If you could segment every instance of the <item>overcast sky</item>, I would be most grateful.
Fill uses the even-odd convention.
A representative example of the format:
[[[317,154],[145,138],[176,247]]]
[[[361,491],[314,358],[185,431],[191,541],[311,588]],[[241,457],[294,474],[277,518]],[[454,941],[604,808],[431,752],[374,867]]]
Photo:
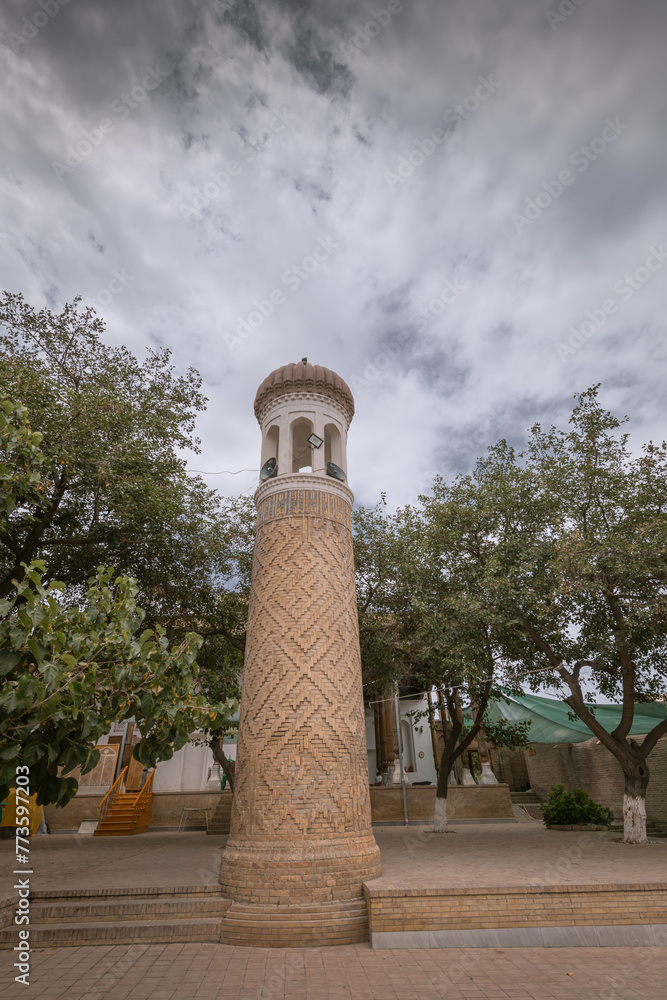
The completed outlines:
[[[298,0],[191,2],[170,0],[0,0],[2,155],[0,255],[2,285],[54,310],[78,294],[97,305],[111,343],[125,343],[139,355],[156,344],[170,347],[177,366],[200,370],[211,403],[198,423],[204,451],[189,464],[208,472],[258,467],[259,435],[251,406],[257,386],[271,369],[305,356],[340,373],[352,387],[357,410],[350,434],[349,479],[359,502],[374,503],[385,489],[393,505],[412,499],[434,475],[467,471],[486,446],[503,436],[520,445],[531,422],[566,423],[574,392],[601,380],[603,403],[629,416],[635,441],[666,438],[664,317],[667,276],[667,91],[666,80],[667,4],[654,0],[559,0],[491,0],[410,0],[370,3]],[[256,476],[207,476],[225,494],[250,489]]]

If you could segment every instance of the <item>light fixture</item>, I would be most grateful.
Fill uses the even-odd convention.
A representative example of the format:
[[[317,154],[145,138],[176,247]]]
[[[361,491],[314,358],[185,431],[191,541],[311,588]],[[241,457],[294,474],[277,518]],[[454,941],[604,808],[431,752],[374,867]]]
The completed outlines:
[[[310,445],[315,448],[318,449],[323,445],[323,439],[314,433],[311,433],[307,440]]]

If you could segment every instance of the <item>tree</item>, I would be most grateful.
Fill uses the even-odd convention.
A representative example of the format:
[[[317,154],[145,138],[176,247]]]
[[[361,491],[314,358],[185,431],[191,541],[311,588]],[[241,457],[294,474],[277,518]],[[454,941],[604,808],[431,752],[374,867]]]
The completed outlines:
[[[441,713],[444,747],[439,767],[434,820],[434,832],[445,832],[448,778],[456,759],[465,753],[480,732],[491,695],[501,695],[494,681],[497,654],[490,639],[485,613],[449,574],[443,562],[443,536],[431,530],[419,509],[409,507],[389,515],[384,497],[379,505],[371,510],[360,508],[354,511],[355,553],[363,672],[366,694],[381,697],[390,685],[410,682],[428,689],[437,688],[445,700],[447,713]],[[475,707],[471,728],[465,729],[464,712],[473,703]]]
[[[499,669],[502,665],[502,654],[494,634],[494,621],[464,576],[447,560],[457,527],[425,517],[424,510],[408,507],[399,515],[406,556],[403,566],[401,628],[416,678],[425,689],[435,688],[441,695],[445,709],[440,712],[444,744],[438,772],[433,832],[444,833],[447,827],[447,801],[449,776],[456,760],[465,754],[475,739],[482,739],[485,715],[491,700],[503,697],[499,685]]]
[[[202,634],[200,685],[219,706],[238,697],[238,678],[243,652],[255,512],[247,498],[224,499],[187,471],[182,450],[200,451],[194,432],[195,414],[205,408],[200,376],[192,369],[179,376],[173,371],[168,351],[151,351],[142,364],[124,347],[109,347],[102,341],[103,323],[77,298],[56,315],[48,310],[36,311],[19,296],[6,293],[0,301],[0,392],[29,403],[31,420],[40,448],[40,483],[17,490],[0,528],[0,596],[10,597],[29,563],[38,558],[44,562],[44,581],[59,579],[67,586],[60,599],[71,604],[83,599],[86,581],[101,563],[137,580],[138,598],[150,627],[162,626],[169,640],[177,645],[189,631]],[[218,731],[210,732],[210,745],[218,760],[224,757]],[[18,475],[17,454],[10,474]]]
[[[493,721],[486,719],[484,723],[484,729],[487,740],[499,747],[505,747],[511,750],[526,746],[529,742],[529,732],[531,724],[531,720],[516,722],[511,722],[499,716]]]
[[[577,396],[568,432],[534,426],[524,453],[518,455],[502,440],[477,465],[473,474],[448,483],[437,480],[431,497],[425,499],[425,515],[435,534],[443,538],[442,554],[447,566],[486,617],[493,643],[511,669],[517,684],[528,679],[537,686],[567,686],[562,698],[620,763],[625,777],[624,840],[632,843],[646,840],[645,796],[649,778],[648,755],[667,730],[667,706],[641,744],[631,736],[635,702],[656,702],[664,694],[667,671],[667,445],[647,444],[637,456],[628,451],[628,434],[619,434],[620,421],[600,407],[595,386]],[[620,722],[611,733],[600,724],[590,703],[596,693],[622,702]],[[594,693],[588,698],[582,689],[583,670],[589,670]]]
[[[29,406],[32,429],[41,434],[42,482],[39,495],[25,495],[8,517],[0,534],[0,597],[8,597],[28,564],[39,558],[45,563],[45,580],[60,579],[71,589],[81,587],[101,563],[138,579],[141,602],[151,622],[174,620],[187,608],[214,604],[216,584],[229,574],[230,523],[222,499],[196,476],[188,476],[182,450],[200,450],[194,434],[195,414],[205,408],[200,376],[192,369],[177,376],[166,350],[150,351],[142,364],[125,347],[109,347],[102,342],[103,323],[77,298],[59,314],[31,308],[20,295],[5,293],[0,302],[0,394]]]
[[[45,586],[42,563],[22,567],[11,597],[0,602],[0,800],[5,797],[19,763],[30,766],[31,787],[41,804],[53,802],[63,806],[77,790],[77,781],[67,775],[77,766],[86,774],[100,759],[93,743],[109,730],[112,722],[134,717],[139,724],[142,737],[133,754],[147,766],[171,757],[193,730],[204,731],[209,741],[217,741],[239,703],[224,696],[232,678],[210,667],[202,685],[195,657],[203,639],[192,632],[184,634],[176,648],[170,648],[163,628],[140,630],[146,614],[136,604],[137,583],[126,577],[113,578],[112,571],[100,566],[82,601],[62,603],[66,585],[54,581]],[[0,535],[6,536],[11,519],[30,510],[40,512],[49,498],[43,479],[45,456],[41,449],[42,435],[32,431],[25,407],[4,399],[0,404]]]
[[[3,684],[0,696],[0,801],[14,782],[17,764],[29,765],[31,791],[37,794],[37,804],[57,803],[64,806],[77,791],[77,780],[67,776],[78,765],[85,774],[95,766],[100,758],[94,742],[109,731],[112,722],[134,717],[142,734],[133,755],[147,767],[162,759],[168,759],[186,742],[191,731],[217,724],[217,707],[206,702],[196,691],[196,655],[201,639],[189,633],[178,647],[171,649],[161,628],[140,630],[145,615],[136,603],[137,583],[126,577],[114,577],[111,571],[101,567],[89,586],[81,607],[64,607],[61,602],[62,583],[43,584],[41,563],[25,568],[11,600],[0,600],[0,674]]]
[[[357,507],[352,512],[353,536],[359,631],[364,695],[366,702],[383,697],[388,689],[407,679],[409,669],[399,631],[397,614],[399,610],[401,597],[400,579],[404,550],[400,534],[400,524],[395,516],[388,514],[385,495],[382,495],[380,503],[373,508]]]

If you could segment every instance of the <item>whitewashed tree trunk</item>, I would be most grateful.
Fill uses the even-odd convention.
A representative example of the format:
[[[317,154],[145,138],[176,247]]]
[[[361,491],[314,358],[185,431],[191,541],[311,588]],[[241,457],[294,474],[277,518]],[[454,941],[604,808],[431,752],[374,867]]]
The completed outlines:
[[[624,830],[624,843],[647,843],[646,824],[646,801],[645,794],[631,795],[625,792],[623,804]]]
[[[434,833],[446,833],[447,817],[447,799],[436,797],[435,803],[434,826]]]
[[[649,770],[644,761],[630,772],[625,771],[625,782],[623,807],[624,827],[623,843],[647,843],[646,824],[646,794],[649,778]]]

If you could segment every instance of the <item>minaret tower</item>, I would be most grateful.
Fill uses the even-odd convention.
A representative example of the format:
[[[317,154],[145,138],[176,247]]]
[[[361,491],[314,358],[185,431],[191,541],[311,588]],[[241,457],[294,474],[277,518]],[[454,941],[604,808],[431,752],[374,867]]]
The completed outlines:
[[[338,944],[366,940],[368,927],[361,882],[380,875],[379,851],[372,835],[351,528],[352,493],[347,484],[346,440],[355,405],[350,389],[338,374],[304,360],[275,370],[259,385],[254,410],[262,431],[261,480],[255,498],[258,511],[240,713],[238,747],[230,837],[222,857],[220,880],[224,897],[233,901],[223,920],[222,941],[235,944],[283,946]]]

